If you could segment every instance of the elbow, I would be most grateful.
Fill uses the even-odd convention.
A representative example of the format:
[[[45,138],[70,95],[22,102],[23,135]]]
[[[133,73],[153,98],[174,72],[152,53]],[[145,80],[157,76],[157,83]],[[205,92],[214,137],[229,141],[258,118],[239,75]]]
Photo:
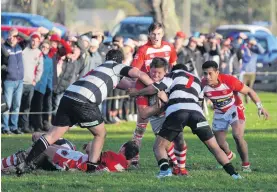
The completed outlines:
[[[143,119],[147,119],[148,117],[147,113],[143,112],[140,112],[140,117]]]

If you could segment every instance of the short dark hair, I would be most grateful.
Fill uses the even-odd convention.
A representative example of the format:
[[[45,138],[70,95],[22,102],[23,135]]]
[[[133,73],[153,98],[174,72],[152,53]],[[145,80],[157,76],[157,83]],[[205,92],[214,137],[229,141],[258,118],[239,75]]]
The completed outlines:
[[[129,141],[127,142],[122,146],[125,147],[125,154],[124,154],[127,160],[129,160],[135,157],[139,152],[139,148],[135,141]]]
[[[162,28],[164,31],[165,28],[163,24],[159,22],[154,22],[149,26],[148,30],[148,34],[149,33],[157,29]]]
[[[182,64],[178,64],[174,65],[171,71],[177,70],[182,69],[180,70],[188,71],[188,69],[186,65]]]
[[[119,42],[124,40],[122,36],[118,35],[115,35],[112,40],[112,42]]]
[[[158,57],[155,57],[150,64],[150,68],[164,68],[165,71],[167,71],[168,67],[168,63],[166,59]]]
[[[109,51],[108,52],[106,55],[106,59],[105,59],[106,61],[110,60],[114,61],[118,63],[122,63],[124,56],[122,52],[123,51],[113,49]]]
[[[207,61],[202,65],[202,69],[215,68],[213,69],[218,70],[218,64],[214,61]]]

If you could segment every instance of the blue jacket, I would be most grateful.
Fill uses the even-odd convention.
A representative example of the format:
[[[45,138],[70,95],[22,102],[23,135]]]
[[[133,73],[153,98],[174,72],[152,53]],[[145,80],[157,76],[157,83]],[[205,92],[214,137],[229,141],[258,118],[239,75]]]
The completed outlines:
[[[257,63],[258,54],[263,54],[265,50],[264,49],[260,44],[258,44],[254,46],[250,49],[250,53],[251,52],[249,60],[243,60],[242,71],[253,73],[257,72],[256,71],[256,67]]]
[[[47,55],[43,55],[43,73],[39,82],[38,81],[35,87],[35,90],[43,94],[45,94],[46,90],[46,88],[50,88],[48,89],[53,90],[53,86],[52,82],[53,78],[53,60]]]
[[[24,74],[24,70],[22,56],[22,49],[24,49],[25,48],[19,45],[21,44],[17,44],[15,47],[11,47],[6,41],[3,46],[7,51],[9,54],[9,55],[7,59],[7,66],[5,79],[2,80],[10,80],[12,81],[23,80]]]

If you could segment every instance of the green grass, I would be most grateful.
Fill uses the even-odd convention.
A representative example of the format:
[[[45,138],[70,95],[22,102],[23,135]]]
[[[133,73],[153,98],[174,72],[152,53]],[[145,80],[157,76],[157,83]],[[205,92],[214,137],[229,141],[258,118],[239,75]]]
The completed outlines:
[[[75,192],[80,191],[84,192],[89,191],[94,191],[98,192],[107,191],[175,191],[257,191],[277,191],[277,171],[276,167],[277,163],[276,157],[277,137],[277,94],[271,93],[259,93],[265,107],[271,113],[271,119],[267,121],[258,118],[255,105],[252,103],[246,106],[246,112],[247,120],[245,137],[248,143],[249,149],[249,154],[252,165],[253,173],[240,173],[246,179],[240,180],[234,180],[222,170],[215,169],[216,161],[204,145],[200,142],[196,136],[192,134],[189,128],[185,127],[185,138],[188,144],[187,166],[190,173],[190,177],[173,177],[160,180],[154,178],[158,171],[152,150],[152,146],[154,141],[154,137],[149,126],[143,140],[143,144],[141,152],[141,168],[138,170],[132,170],[121,173],[106,173],[88,174],[80,172],[53,172],[39,171],[19,177],[12,175],[1,177],[2,191],[28,192],[33,191],[58,191]],[[131,138],[135,123],[122,123],[121,125],[115,126],[106,125],[108,132],[104,149],[117,151],[122,143]],[[1,138],[2,143],[1,152],[2,157],[9,155],[17,150],[27,148],[31,143],[29,134],[17,136],[9,136],[3,135]],[[87,130],[81,129],[73,129],[64,137],[73,141],[80,150],[83,143],[91,140],[92,136]],[[231,149],[236,152],[234,141],[229,133],[228,139]],[[238,156],[233,163],[237,169],[240,169],[240,161]]]

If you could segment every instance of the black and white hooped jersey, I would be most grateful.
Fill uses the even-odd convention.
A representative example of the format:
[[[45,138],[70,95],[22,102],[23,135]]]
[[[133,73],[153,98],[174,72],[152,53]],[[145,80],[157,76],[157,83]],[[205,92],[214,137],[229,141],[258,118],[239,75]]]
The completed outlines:
[[[124,76],[129,77],[128,73],[131,67],[123,64],[119,64],[113,61],[107,61],[103,64],[102,64],[91,71],[85,76],[74,83],[68,87],[64,94],[64,96],[77,100],[85,102],[89,102],[99,104],[104,100],[105,100],[109,92],[115,88]]]
[[[159,91],[164,90],[169,94],[169,100],[167,106],[166,112],[166,116],[180,109],[188,111],[197,111],[203,114],[203,111],[198,102],[203,99],[203,93],[201,87],[201,81],[194,75],[183,70],[176,70],[168,74],[159,82],[153,84],[154,87],[159,90]]]

